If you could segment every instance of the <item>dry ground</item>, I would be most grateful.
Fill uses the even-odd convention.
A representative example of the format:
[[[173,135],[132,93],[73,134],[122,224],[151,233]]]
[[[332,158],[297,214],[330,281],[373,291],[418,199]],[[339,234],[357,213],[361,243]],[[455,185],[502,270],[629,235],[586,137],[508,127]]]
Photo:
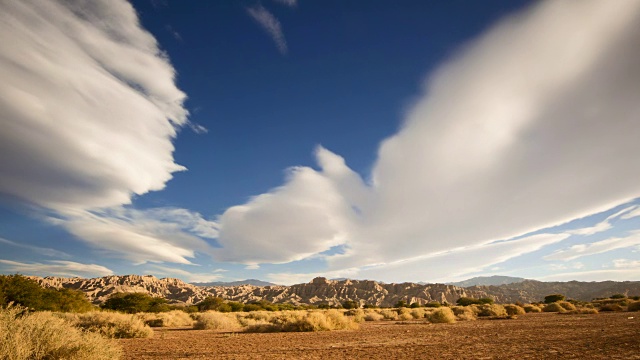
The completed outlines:
[[[560,315],[552,313],[526,314],[512,320],[484,320],[446,324],[379,322],[362,323],[360,330],[307,333],[225,333],[208,330],[170,329],[158,329],[152,339],[128,339],[118,340],[124,349],[124,359],[381,359],[387,360],[403,358],[408,359],[428,358],[437,359],[640,359],[640,313],[625,312],[621,313],[603,313],[591,315]]]

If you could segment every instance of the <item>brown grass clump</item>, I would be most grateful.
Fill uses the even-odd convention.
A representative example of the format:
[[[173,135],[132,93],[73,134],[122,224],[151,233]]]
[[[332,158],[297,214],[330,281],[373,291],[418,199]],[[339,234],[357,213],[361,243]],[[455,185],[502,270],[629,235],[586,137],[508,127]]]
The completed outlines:
[[[268,323],[256,325],[248,326],[245,331],[250,332],[293,332],[322,331],[338,330],[357,329],[359,325],[351,318],[346,316],[341,312],[334,309],[323,311],[289,311],[279,312],[270,319]]]
[[[483,305],[474,305],[473,308],[476,313],[477,317],[504,317],[508,316],[504,306],[497,304],[485,304]]]
[[[193,327],[194,321],[190,315],[180,310],[173,310],[173,311],[158,313],[140,313],[136,315],[146,324],[151,327]]]
[[[345,311],[345,315],[350,317],[354,320],[353,321],[357,323],[361,323],[365,321],[365,313],[363,309],[353,309],[346,312]]]
[[[635,301],[628,304],[628,311],[640,311],[640,301]]]
[[[621,305],[617,304],[603,304],[599,309],[599,311],[604,312],[615,312],[624,311],[624,309]]]
[[[387,309],[384,309],[380,310],[380,312],[381,316],[382,315],[385,320],[397,320],[398,316],[398,314],[396,311]]]
[[[411,313],[411,309],[407,308],[399,308],[398,311],[398,319],[404,321],[412,320],[414,318]]]
[[[560,301],[558,302],[557,302],[561,307],[568,311],[571,311],[576,310],[576,306],[569,302],[565,301]]]
[[[413,318],[416,319],[421,319],[425,318],[427,313],[428,313],[428,309],[424,308],[413,308],[415,309],[411,309],[410,313]]]
[[[90,359],[102,360],[119,359],[122,352],[120,347],[111,340],[103,337],[98,334],[85,332],[75,327],[68,321],[49,312],[25,313],[25,309],[20,307],[11,307],[4,309],[0,309],[0,359],[15,360],[30,360],[63,359],[75,360]]]
[[[428,320],[432,323],[453,323],[456,321],[456,317],[451,309],[447,307],[441,307],[432,312],[428,314]]]
[[[523,307],[526,313],[537,313],[543,311],[537,305],[529,304],[525,304]]]
[[[564,307],[561,306],[558,302],[554,302],[554,303],[547,304],[542,310],[544,312],[556,312],[563,313],[567,311]]]
[[[572,310],[564,312],[559,312],[558,314],[566,315],[581,314],[598,314],[598,310],[594,308],[584,307],[580,307],[575,310]]]
[[[384,316],[375,310],[371,309],[366,309],[364,317],[365,321],[379,321],[384,319]]]
[[[457,318],[457,320],[462,321],[470,321],[477,320],[477,316],[475,311],[474,311],[472,307],[460,306],[453,306],[452,310],[454,314]]]
[[[153,330],[148,326],[138,317],[132,314],[126,314],[111,312],[88,312],[90,313],[78,314],[75,326],[88,331],[99,333],[110,338],[144,338],[153,336]]]
[[[218,311],[209,311],[202,313],[194,314],[195,322],[192,327],[197,330],[224,330],[233,331],[240,330],[242,326],[234,314],[217,312]]]
[[[506,304],[508,305],[504,305],[504,307],[506,311],[508,316],[520,315],[525,314],[525,311],[523,307],[513,304]]]

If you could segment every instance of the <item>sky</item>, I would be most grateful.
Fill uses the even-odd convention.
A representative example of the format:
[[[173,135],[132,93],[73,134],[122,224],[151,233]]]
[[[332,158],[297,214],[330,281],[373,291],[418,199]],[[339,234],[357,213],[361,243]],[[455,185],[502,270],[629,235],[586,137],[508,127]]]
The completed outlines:
[[[240,1],[106,0],[0,1],[0,221],[0,273],[73,277],[143,274],[179,278],[188,282],[229,281],[254,278],[285,285],[306,282],[317,276],[399,282],[451,282],[476,276],[505,275],[548,281],[640,280],[640,2],[633,0],[534,1],[514,0],[461,1],[247,0]]]

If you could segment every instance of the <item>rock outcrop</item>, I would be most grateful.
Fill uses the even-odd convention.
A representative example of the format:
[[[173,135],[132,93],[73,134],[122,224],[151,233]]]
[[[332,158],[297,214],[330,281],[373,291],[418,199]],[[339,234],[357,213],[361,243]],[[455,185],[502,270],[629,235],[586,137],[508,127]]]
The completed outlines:
[[[500,303],[512,303],[518,301],[526,303],[540,301],[548,294],[559,293],[573,299],[588,301],[598,297],[606,297],[619,293],[627,295],[640,295],[640,282],[616,282],[612,281],[598,282],[544,282],[529,280],[518,283],[496,286],[474,286],[465,288],[451,285],[439,284],[392,283],[387,284],[366,280],[330,280],[321,277],[315,278],[311,282],[289,286],[257,286],[249,285],[200,287],[172,278],[159,279],[150,275],[125,275],[88,279],[47,277],[43,278],[31,277],[45,287],[68,288],[83,291],[93,303],[102,303],[112,294],[118,292],[142,292],[154,296],[166,298],[170,303],[194,304],[210,296],[215,296],[244,303],[265,300],[275,303],[314,304],[340,304],[346,300],[357,301],[362,305],[391,306],[402,300],[408,303],[426,304],[431,301],[446,302],[453,304],[461,297],[489,297]]]

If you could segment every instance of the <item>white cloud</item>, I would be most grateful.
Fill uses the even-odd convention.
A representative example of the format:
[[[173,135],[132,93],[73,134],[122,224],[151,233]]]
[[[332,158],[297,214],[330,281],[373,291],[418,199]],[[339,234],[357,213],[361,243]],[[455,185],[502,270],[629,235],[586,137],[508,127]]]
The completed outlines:
[[[630,206],[619,211],[609,216],[604,220],[591,227],[587,227],[568,231],[568,233],[579,235],[592,235],[609,230],[613,228],[611,221],[620,218],[625,220],[633,217],[634,211],[639,207],[635,206]]]
[[[621,259],[617,259],[613,261],[613,266],[616,268],[640,269],[640,260]]]
[[[0,243],[6,244],[12,246],[27,249],[35,253],[46,256],[55,257],[68,258],[72,256],[64,252],[54,249],[41,247],[25,244],[14,242],[0,237]]]
[[[174,277],[182,279],[182,280],[190,283],[195,282],[208,282],[217,281],[221,279],[223,275],[217,274],[208,273],[195,273],[180,269],[176,268],[169,267],[157,265],[150,265],[151,273],[155,275],[162,275],[168,277]]]
[[[545,260],[562,260],[567,261],[576,259],[581,257],[608,252],[614,250],[626,248],[640,245],[640,231],[635,231],[630,236],[619,238],[621,237],[615,237],[587,244],[582,244],[574,245],[566,249],[558,250],[544,257]]]
[[[212,247],[200,237],[211,238],[217,236],[217,224],[202,218],[200,214],[190,212],[184,209],[168,208],[159,208],[142,211],[124,208],[110,208],[112,209],[91,212],[87,211],[77,212],[58,222],[74,235],[97,248],[105,250],[114,255],[127,258],[137,263],[154,262],[169,262],[187,264],[192,263],[187,259],[195,257],[195,251],[211,255]]]
[[[248,14],[267,32],[275,43],[278,49],[281,54],[286,54],[288,50],[286,41],[282,29],[281,25],[277,18],[260,4],[246,8]]]
[[[85,264],[69,261],[50,261],[46,264],[40,263],[25,263],[8,260],[0,260],[0,266],[6,272],[14,272],[27,275],[50,276],[85,277],[113,275],[113,271],[103,266],[94,264]]]
[[[297,0],[274,0],[275,2],[288,6],[293,7],[297,6]]]
[[[640,164],[635,157],[640,151],[640,128],[636,119],[640,109],[637,85],[640,81],[640,51],[635,44],[640,32],[640,3],[630,0],[611,2],[591,1],[544,1],[524,12],[505,19],[468,46],[429,78],[424,94],[409,111],[401,131],[382,143],[368,184],[347,167],[343,159],[322,148],[316,155],[321,169],[296,168],[285,185],[226,211],[220,218],[220,242],[223,248],[216,251],[218,259],[248,263],[286,262],[302,259],[341,245],[346,252],[329,258],[329,271],[387,263],[511,238],[613,208],[640,196]],[[442,263],[444,273],[456,268],[456,262]],[[404,276],[402,266],[393,271]],[[423,262],[428,269],[439,268]],[[465,256],[476,257],[472,251]]]
[[[637,281],[638,277],[638,269],[612,269],[610,270],[597,270],[573,272],[560,273],[537,278],[537,280],[544,281],[605,281],[611,280],[614,281]]]
[[[187,123],[187,112],[182,105],[186,95],[174,85],[175,71],[151,34],[141,28],[135,11],[129,2],[121,0],[79,1],[12,1],[0,3],[0,106],[2,110],[0,140],[0,193],[40,206],[61,211],[107,207],[130,203],[132,195],[162,189],[174,172],[186,169],[174,162],[172,141],[178,128]]]
[[[632,218],[639,217],[640,217],[640,206],[636,207],[631,211],[621,216],[621,219],[627,220]]]

